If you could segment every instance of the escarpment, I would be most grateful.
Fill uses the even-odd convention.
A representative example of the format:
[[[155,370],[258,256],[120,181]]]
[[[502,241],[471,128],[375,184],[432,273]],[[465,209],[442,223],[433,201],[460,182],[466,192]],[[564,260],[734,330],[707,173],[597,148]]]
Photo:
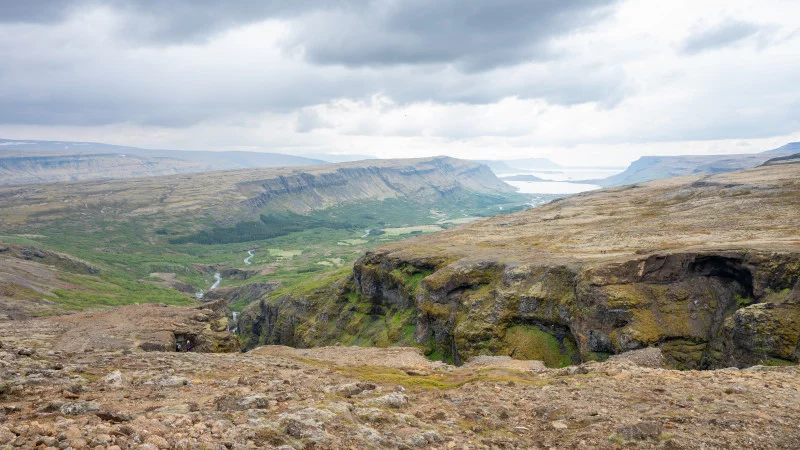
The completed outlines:
[[[237,188],[248,198],[241,203],[250,210],[259,210],[266,207],[285,209],[301,213],[328,207],[334,204],[364,199],[381,200],[403,196],[421,202],[430,202],[452,195],[465,194],[469,192],[480,193],[510,194],[515,190],[499,180],[486,166],[444,157],[412,160],[415,164],[402,165],[367,161],[335,165],[328,171],[297,170],[269,178],[242,183]]]
[[[370,251],[356,262],[352,276],[336,282],[322,280],[306,289],[279,293],[251,305],[239,319],[246,347],[269,343],[304,347],[332,343],[385,346],[402,344],[423,347],[429,357],[459,363],[474,355],[508,355],[520,359],[541,359],[551,366],[560,366],[650,346],[659,347],[671,367],[697,369],[764,364],[791,364],[800,361],[800,214],[800,165],[780,165],[706,177],[678,178],[575,196],[532,210],[504,216],[389,245]]]

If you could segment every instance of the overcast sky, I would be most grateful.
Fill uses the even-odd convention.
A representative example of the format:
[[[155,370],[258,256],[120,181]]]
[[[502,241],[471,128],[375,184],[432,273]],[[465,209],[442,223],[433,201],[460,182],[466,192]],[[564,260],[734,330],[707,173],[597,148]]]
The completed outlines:
[[[642,155],[755,152],[800,139],[800,2],[796,0],[494,0],[488,1],[424,0],[295,0],[291,1],[143,0],[0,0],[0,138],[78,140],[156,148],[210,150],[258,150],[296,154],[351,153],[390,158],[444,154],[464,158],[497,159],[543,156],[568,165],[623,165]]]

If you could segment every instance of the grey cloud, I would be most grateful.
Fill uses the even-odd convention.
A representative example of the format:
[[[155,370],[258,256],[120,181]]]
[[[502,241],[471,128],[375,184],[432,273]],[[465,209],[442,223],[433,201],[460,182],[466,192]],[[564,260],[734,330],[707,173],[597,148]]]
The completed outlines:
[[[69,14],[71,10],[80,5],[80,2],[68,2],[48,0],[2,0],[0,3],[0,23],[49,23],[58,21],[63,19]]]
[[[404,64],[453,64],[466,71],[478,71],[535,59],[542,60],[556,58],[548,49],[548,43],[554,38],[596,21],[609,12],[614,0],[578,0],[567,2],[560,0],[504,0],[464,2],[456,0],[411,0],[400,2],[374,2],[360,11],[338,9],[315,14],[300,22],[288,45],[302,48],[310,61],[320,64],[338,64],[348,66],[388,66]]]
[[[685,39],[681,46],[681,50],[687,54],[693,54],[725,47],[757,34],[761,30],[757,24],[733,19],[729,19],[710,27],[698,30]]]
[[[618,0],[480,0],[465,2],[457,0],[411,0],[397,1],[375,0],[299,0],[285,1],[239,0],[232,2],[213,0],[178,0],[162,1],[140,0],[31,0],[19,1],[3,0],[0,4],[0,23],[27,22],[47,23],[65,19],[73,12],[102,6],[115,10],[120,18],[118,36],[134,43],[157,46],[191,42],[201,42],[218,33],[235,27],[274,18],[297,19],[296,31],[287,42],[287,48],[302,48],[309,61],[318,64],[338,64],[350,66],[382,66],[404,64],[455,64],[462,70],[477,71],[527,60],[555,58],[546,45],[552,38],[566,34],[577,28],[597,21]]]
[[[123,18],[119,34],[135,41],[153,45],[164,45],[202,41],[219,32],[242,25],[258,22],[271,18],[290,17],[312,11],[336,7],[337,2],[326,2],[319,0],[302,0],[280,1],[252,0],[221,1],[215,0],[66,0],[0,0],[0,23],[49,23],[62,21],[78,11],[105,6],[114,10]],[[360,4],[367,0],[348,0],[346,4]]]

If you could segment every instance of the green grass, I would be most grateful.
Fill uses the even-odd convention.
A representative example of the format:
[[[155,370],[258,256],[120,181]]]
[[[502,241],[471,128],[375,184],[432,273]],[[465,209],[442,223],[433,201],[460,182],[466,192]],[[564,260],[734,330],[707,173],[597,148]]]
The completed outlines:
[[[770,358],[761,363],[766,366],[778,367],[783,366],[794,366],[798,365],[798,362],[791,361],[778,358]]]
[[[329,209],[311,212],[308,216],[270,211],[263,212],[260,223],[273,228],[279,227],[288,233],[260,239],[258,233],[248,235],[249,226],[217,225],[213,217],[187,213],[174,216],[163,214],[139,216],[125,214],[124,207],[108,210],[81,210],[37,217],[36,222],[15,228],[0,228],[3,242],[31,245],[75,256],[100,269],[99,277],[69,278],[74,287],[59,289],[53,299],[69,308],[90,308],[142,302],[156,302],[172,304],[191,304],[195,300],[173,290],[145,283],[153,272],[174,273],[176,281],[190,284],[197,290],[207,290],[214,281],[212,271],[201,273],[200,266],[248,269],[270,267],[246,280],[223,279],[221,287],[276,280],[282,283],[281,293],[290,293],[301,285],[323,287],[348,274],[353,262],[367,250],[387,242],[409,236],[381,233],[382,228],[433,227],[441,219],[457,221],[464,216],[481,217],[522,208],[528,198],[523,196],[496,197],[475,196],[441,201],[433,205],[422,205],[402,199],[345,203]],[[217,236],[227,243],[200,243],[177,239],[189,236]],[[411,273],[407,288],[413,291],[423,275]],[[253,265],[243,264],[248,250],[254,250]],[[247,306],[243,300],[231,305],[237,311]]]

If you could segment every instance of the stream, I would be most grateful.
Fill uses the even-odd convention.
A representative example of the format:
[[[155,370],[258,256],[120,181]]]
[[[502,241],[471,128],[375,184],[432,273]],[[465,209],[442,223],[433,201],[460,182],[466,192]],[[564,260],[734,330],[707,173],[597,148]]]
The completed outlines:
[[[218,287],[218,286],[221,282],[222,279],[220,273],[218,272],[217,271],[214,275],[215,280],[216,280],[209,289],[209,291],[214,289]]]
[[[235,333],[234,334],[238,332],[238,320],[239,312],[234,311],[230,314],[232,314],[232,320],[228,327],[228,331]]]
[[[247,265],[250,265],[251,263],[251,258],[253,258],[254,254],[252,250],[248,250],[248,252],[249,256],[244,259],[244,263]]]
[[[221,282],[222,278],[220,273],[216,272],[214,275],[215,281],[209,289],[209,291],[210,291],[218,287],[218,286]],[[201,289],[199,291],[195,293],[195,297],[198,299],[202,299],[204,296],[205,292]]]

